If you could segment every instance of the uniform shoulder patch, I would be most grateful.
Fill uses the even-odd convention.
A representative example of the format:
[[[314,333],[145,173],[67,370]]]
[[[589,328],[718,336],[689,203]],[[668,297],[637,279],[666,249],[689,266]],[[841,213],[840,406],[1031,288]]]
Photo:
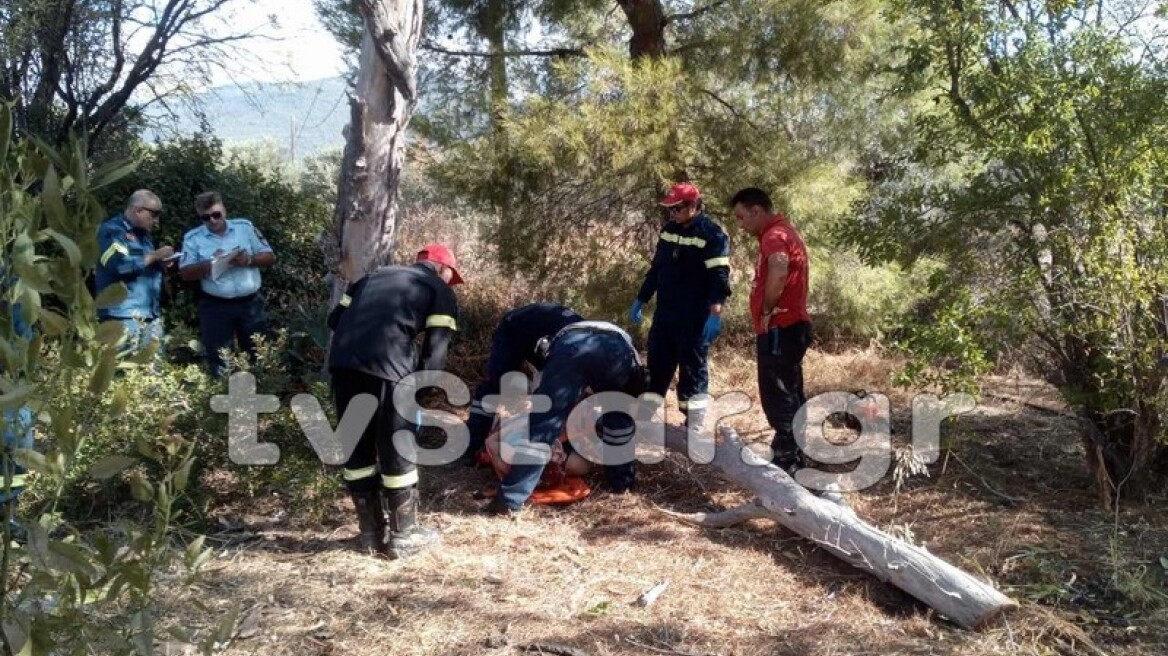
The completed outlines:
[[[229,221],[234,226],[250,229],[257,239],[265,246],[271,248],[270,244],[263,235],[259,228],[258,229],[250,219],[242,218],[236,218]]]

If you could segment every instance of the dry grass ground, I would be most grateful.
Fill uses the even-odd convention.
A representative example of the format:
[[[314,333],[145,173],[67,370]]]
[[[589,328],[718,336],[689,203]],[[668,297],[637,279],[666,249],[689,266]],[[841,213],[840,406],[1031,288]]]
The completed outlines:
[[[638,493],[619,497],[601,494],[568,508],[532,508],[515,521],[484,517],[470,495],[490,482],[486,472],[447,467],[423,471],[425,521],[445,533],[442,547],[409,561],[387,562],[352,552],[356,529],[347,500],[337,500],[323,524],[287,514],[280,498],[238,500],[220,510],[226,530],[210,538],[218,553],[195,584],[170,588],[163,599],[163,622],[210,630],[234,604],[242,610],[241,621],[224,653],[302,656],[333,654],[460,655],[510,656],[521,653],[678,655],[1057,654],[1163,655],[1168,649],[1167,587],[1160,556],[1168,556],[1168,513],[1161,502],[1130,506],[1117,518],[1097,511],[1075,431],[1046,390],[1025,380],[991,380],[995,393],[947,433],[951,456],[894,493],[893,477],[848,499],[863,519],[916,541],[967,570],[989,577],[1024,604],[1021,610],[995,627],[976,633],[958,629],[891,587],[850,569],[802,539],[765,520],[717,532],[679,524],[658,509],[690,511],[729,507],[746,497],[712,472],[673,456],[660,465],[641,467]],[[909,396],[891,391],[888,361],[872,350],[829,355],[811,352],[807,361],[808,395],[829,390],[887,391],[892,399],[896,431],[907,425]],[[721,353],[714,368],[712,389],[754,391],[752,361]],[[766,439],[761,412],[732,420],[747,439]],[[637,597],[662,580],[670,585],[655,604],[640,608]],[[169,642],[159,653],[183,653],[184,646]]]

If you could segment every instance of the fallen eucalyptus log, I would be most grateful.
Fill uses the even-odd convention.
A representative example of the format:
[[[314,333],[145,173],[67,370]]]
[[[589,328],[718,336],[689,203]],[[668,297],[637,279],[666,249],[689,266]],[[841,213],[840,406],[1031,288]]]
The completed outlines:
[[[917,598],[960,626],[970,629],[980,628],[1017,604],[992,586],[952,565],[924,549],[907,543],[864,522],[845,503],[818,497],[791,478],[787,473],[768,463],[746,448],[733,429],[722,427],[712,463],[728,478],[756,494],[757,500],[720,513],[669,514],[680,519],[706,527],[723,528],[757,518],[767,518],[816,543],[834,555]],[[666,432],[666,447],[686,453],[686,437],[683,429],[669,425]]]

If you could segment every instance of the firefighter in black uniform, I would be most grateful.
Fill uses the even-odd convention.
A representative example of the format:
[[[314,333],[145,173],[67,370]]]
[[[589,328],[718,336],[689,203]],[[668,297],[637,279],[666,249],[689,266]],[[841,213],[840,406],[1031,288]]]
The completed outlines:
[[[437,532],[417,525],[418,475],[415,464],[396,452],[392,435],[399,430],[416,431],[416,425],[396,411],[393,405],[393,385],[417,370],[444,370],[449,341],[457,327],[457,299],[450,286],[463,282],[452,254],[443,244],[432,244],[419,251],[415,265],[381,267],[350,286],[328,318],[329,327],[334,331],[329,361],[337,415],[342,418],[350,400],[361,394],[370,394],[379,400],[378,411],[370,421],[344,468],[343,477],[356,505],[362,548],[394,558],[407,557],[424,549],[441,539]],[[425,333],[420,355],[417,351],[415,337]]]
[[[484,410],[482,403],[484,397],[500,393],[501,379],[507,372],[520,371],[525,362],[538,369],[541,364],[535,356],[536,346],[541,338],[551,338],[566,326],[584,320],[581,316],[571,309],[556,303],[545,302],[529,304],[512,310],[505,314],[495,330],[484,377],[475,389],[467,424],[471,443],[463,464],[474,465],[477,455],[482,449],[494,422],[495,412]]]
[[[669,210],[670,220],[661,233],[652,263],[630,311],[632,324],[640,324],[643,319],[643,307],[656,294],[657,308],[648,338],[648,361],[652,399],[657,405],[665,405],[664,397],[676,372],[680,369],[677,388],[678,407],[686,416],[686,424],[696,428],[702,425],[708,401],[708,350],[721,331],[721,316],[724,303],[731,293],[729,281],[730,272],[729,241],[723,229],[709,218],[702,207],[700,190],[691,183],[677,183],[660,203]]]

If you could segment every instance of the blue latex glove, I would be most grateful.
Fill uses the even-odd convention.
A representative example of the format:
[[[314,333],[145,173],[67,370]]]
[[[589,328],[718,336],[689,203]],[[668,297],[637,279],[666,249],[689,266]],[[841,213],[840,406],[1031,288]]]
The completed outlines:
[[[721,316],[716,314],[710,314],[703,328],[703,339],[705,343],[710,344],[719,336],[721,329]]]
[[[643,312],[644,304],[641,300],[637,299],[634,302],[630,310],[629,317],[631,321],[634,325],[640,325],[643,320]]]

